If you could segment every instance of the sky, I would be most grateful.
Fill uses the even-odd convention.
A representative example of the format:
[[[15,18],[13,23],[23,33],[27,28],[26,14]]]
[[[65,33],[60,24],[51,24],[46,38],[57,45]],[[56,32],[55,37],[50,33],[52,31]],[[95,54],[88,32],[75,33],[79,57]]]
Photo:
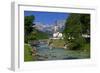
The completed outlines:
[[[54,21],[60,20],[64,20],[68,18],[69,14],[70,13],[64,13],[58,12],[60,13],[56,12],[46,12],[32,11],[24,11],[24,16],[28,16],[33,15],[35,16],[35,21],[33,22],[39,22],[43,24],[54,24],[56,22]]]

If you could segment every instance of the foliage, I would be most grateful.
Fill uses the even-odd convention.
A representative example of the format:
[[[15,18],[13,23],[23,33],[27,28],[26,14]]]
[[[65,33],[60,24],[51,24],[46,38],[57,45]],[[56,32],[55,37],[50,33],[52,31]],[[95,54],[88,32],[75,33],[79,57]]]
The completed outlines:
[[[37,30],[35,27],[31,27],[35,25],[34,23],[33,25],[33,23],[35,19],[35,17],[33,16],[25,16],[24,23],[25,21],[25,29],[24,27],[25,35],[25,43],[27,43],[33,40],[46,39],[48,38],[48,34],[42,32]]]
[[[80,15],[78,14],[72,14],[74,13],[70,14],[69,18],[66,20],[65,30],[64,31],[68,33],[70,35],[75,35],[76,33],[80,33],[81,32],[81,28],[80,25],[81,27],[80,20]]]
[[[80,18],[80,19],[82,26],[82,33],[90,34],[90,14],[82,14]]]
[[[82,48],[85,42],[85,39],[82,37],[80,37],[78,38],[73,39],[69,42],[68,47],[72,50],[80,50],[81,48],[81,46]]]
[[[37,40],[36,36],[31,33],[27,36],[25,36],[25,43],[27,43],[31,41],[32,40]]]
[[[29,35],[32,31],[33,29],[32,25],[33,27],[33,22],[35,18],[34,16],[25,16],[24,21],[25,25],[24,30],[25,28],[25,35]]]
[[[25,45],[24,46],[24,61],[32,61],[33,59],[32,60],[31,50],[32,48],[27,44]]]
[[[33,30],[33,27],[32,26],[36,24],[33,24],[33,22],[35,18],[34,16],[25,16],[24,19],[24,23],[25,23],[24,27],[24,31],[25,35],[24,33],[25,39],[25,43],[28,43],[29,40],[35,39],[36,38],[31,36],[33,35],[31,34]]]
[[[82,37],[83,32],[84,33],[86,33],[88,32],[84,30],[88,30],[89,32],[90,28],[90,15],[86,14],[77,14],[74,13],[70,14],[70,15],[66,21],[65,26],[65,28],[63,32],[64,34],[64,38],[66,41],[67,46],[68,44],[69,49],[75,50],[78,49],[79,50],[82,46],[83,48],[83,46],[86,42],[85,38]]]
[[[39,40],[44,39],[48,39],[49,38],[48,34],[45,33],[37,30],[35,33],[34,31],[36,39]]]

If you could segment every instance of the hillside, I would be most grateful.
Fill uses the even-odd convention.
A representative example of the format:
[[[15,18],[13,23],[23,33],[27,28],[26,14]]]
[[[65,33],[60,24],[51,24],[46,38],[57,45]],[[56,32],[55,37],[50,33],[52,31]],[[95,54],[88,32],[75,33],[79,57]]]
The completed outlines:
[[[32,33],[33,33],[33,37],[34,35],[37,40],[42,39],[48,39],[49,37],[49,35],[48,34],[38,30],[34,29]]]

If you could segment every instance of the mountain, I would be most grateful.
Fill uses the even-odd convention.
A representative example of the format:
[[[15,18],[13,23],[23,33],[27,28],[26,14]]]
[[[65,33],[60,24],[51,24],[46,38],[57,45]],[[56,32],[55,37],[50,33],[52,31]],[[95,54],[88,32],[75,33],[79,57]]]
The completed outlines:
[[[43,32],[50,34],[52,34],[54,31],[54,27],[57,26],[58,27],[58,31],[62,32],[65,26],[65,20],[59,20],[57,21],[55,22],[57,23],[49,24],[44,24],[40,22],[36,22],[33,24],[36,24],[32,27],[36,27],[34,28],[40,31]]]

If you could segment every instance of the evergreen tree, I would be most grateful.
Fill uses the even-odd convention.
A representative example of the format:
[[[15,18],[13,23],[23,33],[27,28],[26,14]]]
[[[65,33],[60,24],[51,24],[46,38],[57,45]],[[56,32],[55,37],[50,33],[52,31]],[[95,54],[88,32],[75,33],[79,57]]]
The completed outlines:
[[[86,33],[88,29],[89,31],[90,29],[90,19],[89,21],[90,17],[91,16],[84,14],[79,14],[74,13],[70,14],[70,15],[66,21],[65,25],[64,34],[65,36],[64,37],[66,41],[67,46],[68,44],[69,49],[78,49],[84,45],[85,41],[85,40],[82,36],[83,32]],[[89,26],[86,26],[87,25]]]
[[[33,28],[32,26],[36,24],[33,24],[35,17],[33,16],[25,16],[24,19],[24,34],[25,38],[24,36],[25,40],[24,38],[26,44],[27,42],[28,44],[28,41],[35,39],[35,36],[34,38],[32,34]]]

